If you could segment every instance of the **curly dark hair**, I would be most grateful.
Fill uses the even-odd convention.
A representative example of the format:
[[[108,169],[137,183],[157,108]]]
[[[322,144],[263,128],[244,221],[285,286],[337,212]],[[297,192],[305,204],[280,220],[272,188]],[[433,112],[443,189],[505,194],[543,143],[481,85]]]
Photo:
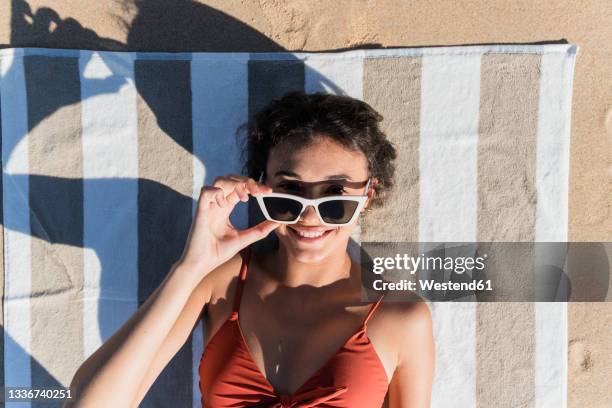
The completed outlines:
[[[270,150],[275,146],[287,143],[291,146],[305,146],[318,137],[328,137],[352,151],[361,151],[367,159],[369,175],[378,179],[379,183],[373,187],[376,193],[369,206],[376,207],[382,205],[385,195],[394,185],[393,180],[395,169],[396,149],[378,125],[384,118],[366,102],[348,96],[320,93],[307,93],[300,91],[292,91],[279,99],[275,99],[263,109],[254,115],[250,123],[242,125],[239,130],[248,126],[246,143],[242,143],[243,173],[256,180],[262,171],[265,172]]]

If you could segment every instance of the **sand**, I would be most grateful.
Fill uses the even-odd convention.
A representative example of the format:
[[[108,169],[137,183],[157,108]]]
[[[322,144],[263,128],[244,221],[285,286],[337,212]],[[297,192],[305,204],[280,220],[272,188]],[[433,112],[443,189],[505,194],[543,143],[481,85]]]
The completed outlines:
[[[571,241],[611,241],[612,235],[609,162],[612,133],[612,10],[609,1],[548,1],[544,2],[491,0],[487,2],[465,1],[460,4],[450,1],[308,1],[304,0],[284,1],[265,0],[257,1],[217,0],[205,2],[149,0],[145,2],[84,0],[78,1],[32,1],[28,4],[19,0],[0,3],[0,47],[16,46],[151,51],[327,51],[358,47],[452,45],[486,43],[519,43],[566,40],[580,45],[574,83],[570,175],[569,234]],[[568,407],[609,407],[609,380],[612,376],[612,338],[609,334],[612,326],[612,303],[574,304],[569,307],[569,346]]]

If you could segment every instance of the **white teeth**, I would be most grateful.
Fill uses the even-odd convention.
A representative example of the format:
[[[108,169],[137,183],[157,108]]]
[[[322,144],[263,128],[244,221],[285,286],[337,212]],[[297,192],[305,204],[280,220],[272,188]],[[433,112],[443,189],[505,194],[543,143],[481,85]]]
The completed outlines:
[[[293,230],[297,232],[297,234],[303,237],[314,238],[322,236],[325,233],[323,232],[304,232],[295,230]]]

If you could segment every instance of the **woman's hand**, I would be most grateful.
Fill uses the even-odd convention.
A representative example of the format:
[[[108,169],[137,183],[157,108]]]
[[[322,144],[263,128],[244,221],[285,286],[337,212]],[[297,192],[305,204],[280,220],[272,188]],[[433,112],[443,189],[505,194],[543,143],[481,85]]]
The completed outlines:
[[[66,403],[64,407],[129,407],[138,405],[159,374],[179,349],[200,318],[203,309],[209,300],[211,283],[203,278],[211,271],[235,255],[239,250],[269,234],[279,224],[267,221],[243,231],[236,230],[230,223],[229,216],[238,201],[248,201],[248,195],[271,191],[269,187],[257,184],[254,180],[245,177],[231,175],[216,179],[213,186],[202,187],[196,211],[181,259],[173,265],[162,282],[130,318],[97,350],[79,367],[70,384],[76,398]]]
[[[212,186],[204,186],[201,190],[196,211],[182,256],[178,263],[197,265],[202,265],[206,267],[197,269],[207,272],[224,263],[242,249],[254,242],[263,239],[280,224],[266,220],[257,225],[245,230],[238,230],[230,223],[230,215],[236,204],[240,201],[247,202],[249,194],[257,194],[271,192],[271,188],[248,177],[232,174],[216,178]]]

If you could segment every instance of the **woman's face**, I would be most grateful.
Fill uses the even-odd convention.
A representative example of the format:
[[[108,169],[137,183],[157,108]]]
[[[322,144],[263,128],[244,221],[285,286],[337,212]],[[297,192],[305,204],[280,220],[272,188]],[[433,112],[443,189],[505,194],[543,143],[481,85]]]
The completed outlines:
[[[266,184],[272,187],[273,191],[301,196],[305,198],[317,198],[332,195],[363,195],[368,176],[366,156],[361,152],[350,151],[330,138],[318,137],[308,145],[297,148],[283,145],[276,146],[270,151],[266,173]],[[283,224],[274,230],[278,237],[279,243],[290,255],[302,262],[320,262],[331,254],[337,254],[338,250],[346,250],[349,238],[356,225],[330,227],[323,224],[312,206],[308,206],[296,224]],[[323,236],[312,238],[301,236],[300,233],[319,234],[324,231]],[[369,204],[374,190],[370,187],[365,207]]]

